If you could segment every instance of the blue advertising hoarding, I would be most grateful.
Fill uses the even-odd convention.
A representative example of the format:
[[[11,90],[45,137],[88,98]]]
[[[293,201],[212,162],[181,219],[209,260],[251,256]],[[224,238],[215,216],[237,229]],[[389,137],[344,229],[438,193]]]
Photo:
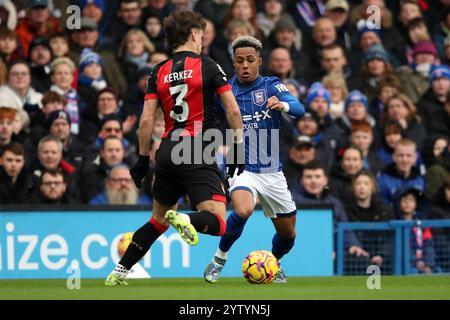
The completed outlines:
[[[123,233],[136,230],[150,218],[150,211],[63,211],[59,212],[0,212],[0,279],[64,278],[68,278],[69,266],[79,266],[82,278],[104,278],[111,271],[118,260],[117,245]],[[288,276],[328,276],[333,274],[333,263],[332,259],[333,239],[332,210],[327,209],[304,209],[297,213],[297,238],[294,248],[281,262]],[[155,243],[149,252],[139,263],[143,270],[152,277],[202,277],[205,266],[209,263],[218,246],[219,238],[200,234],[198,246],[192,247],[183,242],[174,228],[170,228]],[[223,276],[241,276],[241,264],[244,257],[251,251],[261,249],[271,250],[271,245],[274,229],[270,219],[264,218],[264,212],[257,210],[247,224],[243,235],[236,243],[230,252],[227,266],[223,272]]]

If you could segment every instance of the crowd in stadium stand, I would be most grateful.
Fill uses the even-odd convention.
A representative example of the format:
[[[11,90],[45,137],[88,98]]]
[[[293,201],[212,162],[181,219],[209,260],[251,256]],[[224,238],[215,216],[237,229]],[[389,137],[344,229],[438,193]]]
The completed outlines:
[[[280,138],[284,169],[292,193],[298,204],[309,202],[334,204],[337,221],[384,221],[394,219],[450,219],[450,0],[413,0],[395,1],[373,0],[84,0],[2,0],[0,8],[0,204],[42,203],[109,204],[151,204],[151,174],[144,190],[138,190],[127,173],[136,160],[138,149],[137,130],[146,90],[146,79],[155,65],[172,55],[164,40],[162,20],[174,10],[196,10],[208,19],[201,52],[217,61],[230,78],[233,74],[230,45],[238,36],[251,35],[263,41],[262,75],[276,75],[306,107],[307,113],[300,120],[284,117]],[[304,185],[301,169],[312,161],[320,163],[325,169],[324,180],[317,185]],[[164,130],[163,114],[158,112],[152,142],[153,159]],[[82,18],[77,20],[76,11],[66,10],[71,5],[80,6]],[[426,272],[432,267],[425,260],[419,271]],[[356,238],[348,237],[349,246],[360,246]],[[432,239],[425,229],[423,238]]]

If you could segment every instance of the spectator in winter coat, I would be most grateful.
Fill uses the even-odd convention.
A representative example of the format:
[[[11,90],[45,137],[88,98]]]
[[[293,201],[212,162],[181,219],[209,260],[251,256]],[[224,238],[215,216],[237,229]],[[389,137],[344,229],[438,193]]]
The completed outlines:
[[[99,151],[98,155],[92,160],[86,160],[81,169],[80,180],[80,195],[83,203],[87,203],[94,197],[102,192],[107,175],[113,166],[117,165],[123,162],[125,151],[122,142],[119,138],[111,136],[105,139]]]
[[[419,151],[423,151],[424,144],[427,134],[426,130],[422,122],[412,101],[404,94],[398,93],[390,99],[384,109],[383,122],[385,123],[389,121],[397,121],[402,126],[403,132],[403,136],[412,140],[415,142]]]
[[[425,94],[418,103],[418,107],[419,113],[424,123],[426,130],[429,135],[441,134],[450,135],[449,122],[449,114],[445,108],[445,104],[450,91],[450,67],[443,65],[433,67],[430,76],[431,87]]]
[[[90,48],[85,48],[80,56],[78,68],[79,72],[77,90],[82,101],[86,107],[86,109],[93,109],[96,103],[96,99],[99,92],[107,87],[108,85],[104,78],[104,70],[107,66],[104,65],[100,56],[100,55],[94,52]]]
[[[84,106],[81,102],[77,91],[72,86],[74,75],[76,68],[74,63],[68,57],[62,57],[54,60],[51,65],[51,77],[53,85],[51,86],[50,90],[59,94],[65,98],[67,102],[65,109],[69,114],[71,122],[71,132],[75,134],[79,134],[80,118],[80,114]]]
[[[384,205],[381,200],[377,195],[376,184],[373,174],[367,171],[363,170],[354,177],[352,184],[352,189],[353,193],[351,198],[346,201],[345,209],[350,222],[384,222],[394,219],[394,215],[390,207]],[[386,259],[392,258],[392,254],[390,251],[389,241],[386,232],[360,231],[357,234],[358,238],[370,252],[370,260],[371,264],[375,264],[381,267]]]
[[[44,169],[40,178],[39,183],[39,188],[32,196],[29,203],[36,204],[70,204],[74,202],[68,194],[68,185],[65,179],[65,175],[61,169]]]
[[[414,141],[407,139],[402,139],[396,144],[393,155],[394,163],[386,167],[377,178],[377,182],[380,194],[385,203],[393,205],[394,201],[393,195],[400,187],[405,186],[414,187],[423,192],[425,188],[425,180],[419,169],[415,164],[417,160],[417,147]]]
[[[336,225],[339,222],[347,222],[348,219],[341,202],[333,196],[329,195],[327,186],[328,180],[325,170],[321,164],[317,161],[313,161],[304,166],[299,182],[300,184],[293,188],[292,192],[294,201],[297,205],[310,204],[329,204],[333,206],[333,220]],[[344,238],[344,249],[350,254],[359,257],[368,257],[368,253],[362,248],[361,244],[353,232],[346,232]]]
[[[331,194],[337,198],[344,203],[351,197],[352,193],[352,180],[363,168],[363,155],[361,150],[354,146],[349,146],[341,151],[341,155],[338,163],[334,167],[331,172],[330,176],[329,185]]]
[[[51,16],[48,6],[48,0],[32,0],[28,2],[27,16],[19,20],[16,31],[26,55],[28,55],[29,50],[29,46],[34,36],[49,36],[54,33],[62,32],[63,31],[57,19]]]
[[[25,151],[21,144],[13,142],[1,148],[0,155],[0,204],[17,204],[26,203],[27,199],[29,196],[33,186],[30,175],[25,166]]]
[[[52,60],[52,54],[49,43],[47,39],[43,37],[34,37],[30,45],[29,53],[29,57],[30,64],[32,85],[35,89],[37,91],[43,94],[49,90],[52,84],[50,74],[51,71],[50,64]]]
[[[376,175],[380,171],[384,168],[384,167],[377,154],[374,148],[374,137],[373,128],[366,122],[357,122],[352,125],[350,137],[350,143],[358,148],[362,151],[363,157],[363,168],[370,171]]]
[[[135,185],[129,173],[129,167],[123,164],[120,164],[113,167],[109,172],[105,185],[105,191],[90,200],[89,204],[98,205],[150,205],[152,202],[150,198],[145,194],[141,195],[138,188]]]

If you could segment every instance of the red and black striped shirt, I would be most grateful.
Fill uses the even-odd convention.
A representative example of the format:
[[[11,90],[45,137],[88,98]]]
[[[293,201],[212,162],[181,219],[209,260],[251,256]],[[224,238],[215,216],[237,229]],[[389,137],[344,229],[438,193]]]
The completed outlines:
[[[201,56],[189,51],[182,51],[174,54],[173,58],[165,61],[157,65],[148,79],[147,92],[145,99],[158,99],[164,114],[166,128],[162,138],[172,135],[173,130],[182,129],[181,136],[196,136],[201,132],[215,127],[215,115],[214,108],[215,98],[214,94],[220,94],[231,89],[225,74],[219,65],[209,57]]]

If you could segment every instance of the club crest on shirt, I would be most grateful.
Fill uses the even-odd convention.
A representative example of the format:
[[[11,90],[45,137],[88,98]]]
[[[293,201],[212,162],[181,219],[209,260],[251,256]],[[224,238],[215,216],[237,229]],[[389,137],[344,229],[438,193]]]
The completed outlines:
[[[262,106],[266,101],[266,91],[265,89],[261,89],[252,92],[252,99],[254,104],[260,106]]]

